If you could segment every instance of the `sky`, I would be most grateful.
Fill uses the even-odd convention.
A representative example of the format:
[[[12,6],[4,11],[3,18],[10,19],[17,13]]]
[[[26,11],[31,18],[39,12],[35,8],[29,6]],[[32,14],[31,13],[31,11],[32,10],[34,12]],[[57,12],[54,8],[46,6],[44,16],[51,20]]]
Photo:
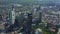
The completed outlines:
[[[60,0],[0,0],[0,2],[3,1],[51,1],[60,2]]]
[[[60,1],[60,0],[37,0],[40,1]]]
[[[53,2],[60,3],[60,0],[0,0],[0,4],[5,3],[17,2],[27,1],[31,1],[29,2],[34,1],[38,1],[49,2]]]
[[[35,1],[60,1],[60,0],[34,0]],[[20,0],[0,0],[1,1],[22,1]],[[25,1],[31,1],[29,0],[22,0]],[[32,1],[33,1],[33,0],[32,0]]]

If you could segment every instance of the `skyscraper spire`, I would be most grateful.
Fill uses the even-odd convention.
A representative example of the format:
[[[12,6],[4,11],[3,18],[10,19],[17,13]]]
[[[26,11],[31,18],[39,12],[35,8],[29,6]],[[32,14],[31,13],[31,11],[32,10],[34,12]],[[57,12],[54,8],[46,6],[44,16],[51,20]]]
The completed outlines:
[[[14,6],[13,4],[12,7],[12,11],[14,7]]]

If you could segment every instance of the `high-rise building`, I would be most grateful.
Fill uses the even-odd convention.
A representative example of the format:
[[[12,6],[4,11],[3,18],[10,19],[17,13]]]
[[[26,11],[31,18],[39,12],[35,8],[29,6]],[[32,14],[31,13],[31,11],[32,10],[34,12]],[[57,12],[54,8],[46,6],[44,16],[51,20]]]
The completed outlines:
[[[15,9],[13,5],[12,7],[12,11],[8,12],[10,13],[9,16],[10,22],[9,20],[10,24],[14,24],[15,18]]]
[[[31,29],[32,23],[32,14],[30,13],[28,13],[28,19],[25,26],[23,27],[24,29],[24,33],[22,34],[31,34],[31,33],[32,29],[31,31],[32,27]]]

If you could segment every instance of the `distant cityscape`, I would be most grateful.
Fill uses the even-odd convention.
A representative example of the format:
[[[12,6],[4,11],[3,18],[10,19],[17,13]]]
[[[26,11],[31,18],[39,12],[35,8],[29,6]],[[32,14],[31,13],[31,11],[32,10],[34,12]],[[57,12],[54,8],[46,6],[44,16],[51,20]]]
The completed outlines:
[[[60,34],[60,4],[58,3],[44,3],[46,4],[42,3],[36,3],[38,4],[31,3],[33,4],[25,3],[16,3],[12,4],[14,3],[8,4],[3,5],[5,4],[2,5],[0,2],[0,34]]]

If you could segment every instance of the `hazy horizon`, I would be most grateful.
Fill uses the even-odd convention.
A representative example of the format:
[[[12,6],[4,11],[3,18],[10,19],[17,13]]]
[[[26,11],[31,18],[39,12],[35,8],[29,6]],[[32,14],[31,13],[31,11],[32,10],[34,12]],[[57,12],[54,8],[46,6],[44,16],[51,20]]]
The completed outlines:
[[[56,3],[60,3],[60,0],[0,0],[0,4],[5,4],[14,3],[18,3],[23,2],[21,3],[26,2],[35,2],[40,1],[49,3],[50,2]]]

